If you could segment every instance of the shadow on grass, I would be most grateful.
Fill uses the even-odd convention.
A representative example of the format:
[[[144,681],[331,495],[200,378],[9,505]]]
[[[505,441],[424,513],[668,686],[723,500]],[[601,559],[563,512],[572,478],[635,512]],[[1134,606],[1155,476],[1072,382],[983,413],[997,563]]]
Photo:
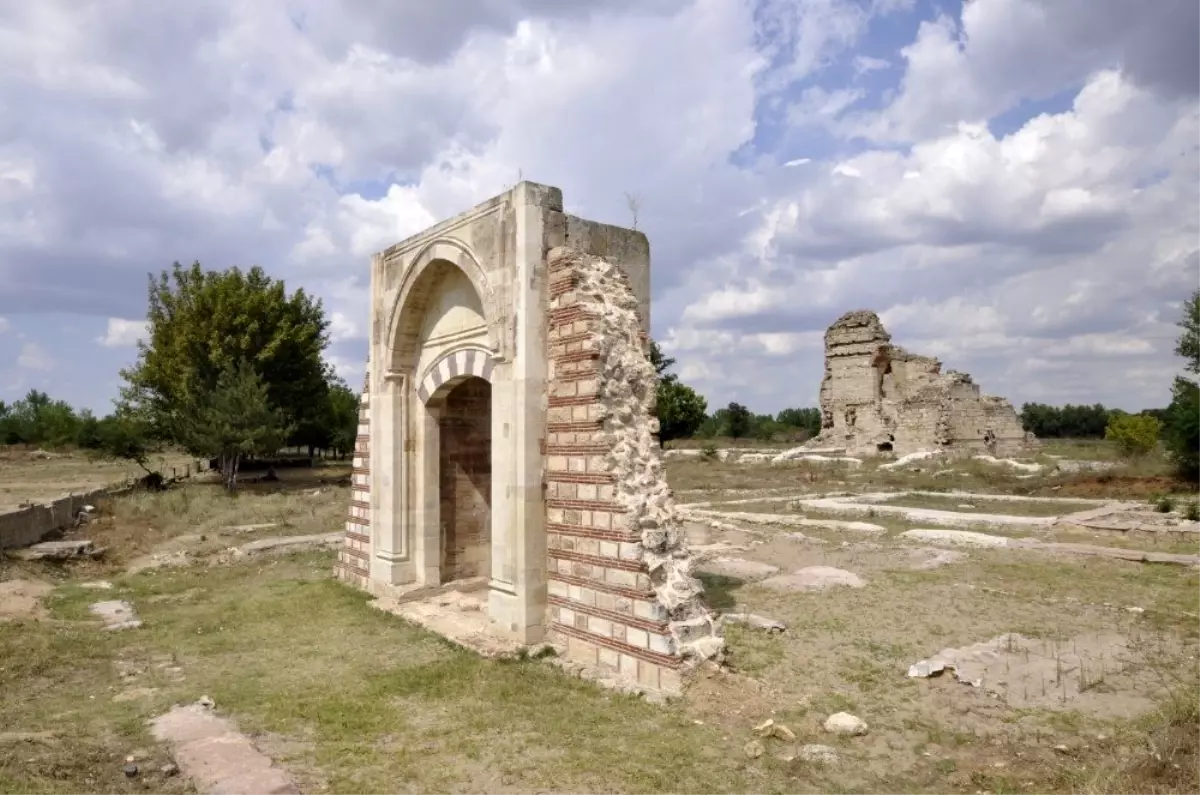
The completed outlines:
[[[743,580],[722,575],[703,573],[698,573],[697,577],[702,582],[705,591],[704,595],[705,601],[712,610],[727,611],[735,609],[738,603],[735,592],[746,584]]]

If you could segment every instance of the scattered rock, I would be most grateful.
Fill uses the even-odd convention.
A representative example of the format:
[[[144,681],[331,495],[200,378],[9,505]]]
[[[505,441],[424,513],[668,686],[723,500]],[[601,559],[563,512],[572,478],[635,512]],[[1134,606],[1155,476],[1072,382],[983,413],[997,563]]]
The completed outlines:
[[[863,720],[849,713],[839,712],[828,717],[824,724],[824,729],[828,732],[845,736],[861,736],[867,734],[868,726]]]
[[[163,765],[160,769],[160,773],[165,777],[173,777],[179,773],[179,768],[174,762],[170,762]]]
[[[752,759],[756,759],[762,756],[765,751],[763,744],[757,740],[751,740],[745,744],[744,749],[743,749],[746,756]]]
[[[838,755],[836,749],[826,745],[816,744],[807,744],[800,747],[798,751],[798,758],[808,763],[835,764],[838,760]]]
[[[730,623],[748,626],[752,628],[764,630],[769,633],[786,632],[786,625],[774,619],[755,614],[745,612],[724,614],[723,619],[726,623]]]
[[[752,581],[761,580],[775,574],[779,571],[778,567],[770,564],[738,558],[724,557],[719,557],[703,562],[697,567],[699,571],[714,575],[728,577],[745,581]]]
[[[142,622],[137,617],[132,604],[123,600],[112,600],[91,604],[88,609],[104,622],[106,630],[117,630],[137,628],[142,626]]]
[[[126,777],[131,778],[136,777],[139,771],[139,769],[137,765],[133,763],[128,763],[124,766],[123,770]]]
[[[72,540],[70,541],[54,541],[38,543],[24,549],[18,550],[15,554],[19,559],[34,561],[40,560],[54,562],[59,562],[81,558],[96,558],[102,556],[105,550],[95,546],[91,540]]]
[[[969,510],[974,509],[976,506],[973,504],[967,503],[957,504],[956,508],[960,509]]]
[[[92,581],[90,582],[85,582],[80,584],[81,588],[92,590],[110,590],[114,587],[112,583],[108,581]]]
[[[197,700],[197,705],[206,709],[211,709],[215,708],[215,703],[208,695],[203,695]]]
[[[762,581],[761,586],[783,591],[823,591],[833,587],[843,586],[853,588],[862,588],[867,584],[858,575],[848,571],[828,566],[810,566],[786,575],[774,576]]]

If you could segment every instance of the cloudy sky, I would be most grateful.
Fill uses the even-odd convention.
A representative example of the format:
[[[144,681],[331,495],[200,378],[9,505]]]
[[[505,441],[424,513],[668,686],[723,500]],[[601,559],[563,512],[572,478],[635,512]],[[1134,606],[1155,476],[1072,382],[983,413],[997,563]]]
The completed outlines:
[[[196,259],[213,268],[255,264],[322,297],[333,321],[332,360],[353,384],[363,378],[369,254],[507,188],[521,177],[562,187],[569,212],[628,225],[627,193],[637,196],[653,253],[653,332],[713,407],[735,399],[763,412],[816,403],[823,329],[847,309],[875,308],[900,344],[975,375],[986,391],[1021,401],[1104,403],[1133,410],[1167,403],[1179,302],[1200,278],[1200,68],[1197,0],[460,0],[0,0],[0,401],[34,388],[106,412],[143,326],[147,272]]]

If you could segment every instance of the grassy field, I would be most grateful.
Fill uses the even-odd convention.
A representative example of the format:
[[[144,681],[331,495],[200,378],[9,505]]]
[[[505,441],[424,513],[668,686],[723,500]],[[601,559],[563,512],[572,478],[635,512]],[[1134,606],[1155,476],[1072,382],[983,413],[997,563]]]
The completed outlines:
[[[664,707],[605,691],[540,661],[485,661],[368,604],[367,596],[332,579],[330,552],[219,564],[221,550],[255,536],[325,533],[340,528],[348,498],[345,469],[280,470],[283,482],[250,487],[233,499],[204,482],[113,501],[86,534],[112,551],[103,561],[59,567],[0,559],[0,579],[53,583],[44,613],[0,623],[0,792],[186,792],[187,782],[157,773],[169,753],[149,736],[145,722],[174,704],[208,696],[309,792],[1197,792],[1198,575],[1196,569],[975,549],[954,565],[922,570],[891,528],[883,537],[813,532],[826,543],[801,544],[784,537],[788,528],[759,527],[745,556],[783,568],[829,564],[857,572],[867,586],[792,594],[731,578],[704,576],[714,608],[740,606],[787,623],[783,635],[729,626],[728,669],[698,675],[683,699]],[[1130,660],[1110,665],[1070,699],[996,698],[948,679],[908,679],[907,666],[944,648],[980,641],[1014,631],[1058,648],[1117,633],[1138,651]],[[684,460],[669,463],[671,483],[700,490],[684,500],[743,498],[772,489],[803,492],[869,490],[843,472],[804,467],[744,467]],[[87,605],[99,599],[129,599],[145,623],[141,629],[108,634],[89,616]],[[866,737],[838,738],[820,729],[827,714],[850,710],[871,725]],[[127,573],[130,565],[152,554],[188,550],[194,565]],[[839,761],[826,765],[798,758],[805,742],[833,746]],[[769,717],[789,727],[797,740],[761,739],[753,729]],[[146,771],[134,780],[121,774],[128,754]],[[102,592],[83,586],[102,577],[114,585]],[[746,753],[752,741],[762,743],[761,756]]]

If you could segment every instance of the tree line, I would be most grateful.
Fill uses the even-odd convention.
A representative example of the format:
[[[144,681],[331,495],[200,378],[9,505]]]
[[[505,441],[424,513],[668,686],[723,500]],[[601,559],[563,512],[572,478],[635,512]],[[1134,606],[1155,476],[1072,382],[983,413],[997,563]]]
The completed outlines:
[[[0,405],[0,442],[58,446],[69,444],[137,462],[149,472],[147,461],[156,450],[172,448],[217,461],[227,487],[234,490],[239,466],[245,457],[274,455],[285,446],[329,450],[341,455],[352,453],[358,426],[359,395],[341,380],[322,356],[329,343],[328,324],[321,302],[298,290],[289,294],[283,282],[271,278],[259,267],[209,272],[196,263],[187,268],[175,262],[171,270],[149,276],[147,338],[139,343],[136,364],[120,372],[124,383],[113,413],[101,419],[36,390],[10,406]]]
[[[120,372],[124,383],[114,411],[103,419],[35,390],[9,406],[0,401],[0,444],[73,445],[136,461],[144,467],[154,450],[172,447],[217,461],[228,488],[235,489],[238,466],[246,456],[269,456],[288,446],[330,450],[343,455],[353,452],[358,422],[359,395],[338,378],[323,356],[329,342],[327,321],[321,302],[266,275],[260,267],[209,272],[196,263],[186,268],[176,262],[170,270],[149,277],[147,338],[139,343],[136,364]],[[1175,378],[1172,403],[1168,408],[1140,413],[1138,423],[1123,422],[1126,413],[1101,406],[1024,404],[1019,416],[1025,428],[1043,438],[1132,438],[1157,440],[1160,429],[1182,475],[1194,477],[1200,439],[1200,289],[1186,301],[1176,353],[1185,359],[1185,373]],[[706,400],[669,370],[676,364],[651,340],[649,356],[658,376],[656,408],[662,442],[691,438],[718,438],[803,441],[819,433],[822,414],[814,407],[787,408],[774,415],[756,413],[736,401],[709,414]]]

